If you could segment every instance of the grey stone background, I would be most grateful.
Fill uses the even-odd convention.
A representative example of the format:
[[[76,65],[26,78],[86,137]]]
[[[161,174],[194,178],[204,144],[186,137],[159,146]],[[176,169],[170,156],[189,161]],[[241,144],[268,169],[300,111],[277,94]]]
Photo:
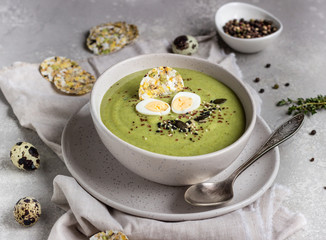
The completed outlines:
[[[0,68],[8,66],[17,61],[38,63],[47,57],[55,55],[64,56],[74,59],[82,59],[93,55],[85,47],[85,36],[91,27],[105,22],[122,20],[139,26],[141,38],[157,40],[164,38],[172,40],[177,36],[183,34],[197,35],[215,30],[214,17],[216,10],[227,1],[219,0],[190,0],[186,1],[132,0],[119,1],[95,0],[0,0]],[[313,97],[319,94],[326,94],[326,27],[325,23],[326,1],[320,0],[279,0],[275,1],[261,0],[246,1],[263,8],[278,17],[284,23],[284,30],[278,41],[264,51],[254,54],[246,54],[236,53],[237,59],[245,79],[256,91],[264,87],[265,91],[261,96],[263,101],[262,116],[273,130],[287,117],[285,108],[276,108],[275,103],[282,98]],[[64,212],[50,202],[52,194],[52,180],[57,174],[69,175],[67,169],[59,159],[39,138],[35,132],[21,127],[11,108],[1,92],[0,94],[0,239],[46,239],[53,224]],[[326,110],[308,118],[303,128],[294,138],[280,147],[281,161],[280,169],[276,182],[289,188],[293,192],[285,204],[291,210],[303,213],[308,221],[306,228],[293,235],[290,239],[321,240],[326,238],[326,165],[325,128]],[[12,146],[19,141],[30,141],[37,147],[44,161],[41,169],[33,173],[26,173],[15,168],[10,161],[9,152]],[[33,195],[42,203],[43,213],[41,220],[31,228],[23,228],[16,223],[12,215],[13,206],[20,197]],[[310,136],[309,132],[314,129],[318,132],[315,136]],[[258,84],[252,81],[257,77],[262,78]],[[264,68],[265,63],[271,63],[271,69]],[[276,83],[281,86],[276,90],[271,88]],[[284,83],[290,83],[290,87],[285,87]],[[309,161],[312,157],[316,158],[314,162]],[[233,51],[225,47],[226,52]]]

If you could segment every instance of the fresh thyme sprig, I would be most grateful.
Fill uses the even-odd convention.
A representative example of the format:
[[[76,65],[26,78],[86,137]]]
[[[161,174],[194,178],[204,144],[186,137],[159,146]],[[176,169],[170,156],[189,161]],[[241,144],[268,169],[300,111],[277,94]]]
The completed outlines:
[[[289,115],[294,114],[303,113],[306,115],[312,115],[316,113],[317,113],[317,111],[322,109],[326,109],[326,94],[325,96],[321,95],[316,96],[318,97],[313,98],[309,98],[303,99],[305,98],[299,98],[295,101],[289,98],[285,99],[283,99],[276,104],[278,106],[290,105],[287,112]]]

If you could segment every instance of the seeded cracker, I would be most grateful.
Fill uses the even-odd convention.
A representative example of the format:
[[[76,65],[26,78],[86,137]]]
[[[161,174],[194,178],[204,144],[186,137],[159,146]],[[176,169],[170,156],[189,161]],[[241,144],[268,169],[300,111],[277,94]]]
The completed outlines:
[[[139,97],[141,100],[151,98],[155,98],[159,96],[169,95],[173,92],[177,92],[183,90],[184,86],[183,80],[181,76],[174,68],[161,66],[156,68],[151,69],[143,78],[140,84],[139,93]]]
[[[87,46],[94,54],[101,55],[110,53],[118,50],[129,44],[135,40],[139,36],[138,29],[136,25],[128,24],[124,22],[117,22],[113,23],[107,23],[96,26],[91,29],[89,35],[87,39]]]
[[[81,68],[76,62],[64,57],[55,56],[45,59],[40,65],[39,70],[42,76],[49,81],[52,82],[56,74],[65,69],[65,70],[69,71],[73,69],[79,69]]]
[[[95,77],[89,73],[84,70],[80,69],[76,70],[77,69],[71,69],[68,71],[63,71],[57,74],[54,78],[54,84],[57,88],[63,92],[70,94],[80,95],[85,94],[91,91],[94,83],[95,83]]]
[[[114,231],[110,230],[111,231],[100,232],[94,235],[89,239],[91,240],[128,240],[128,237],[123,233],[118,231]]]

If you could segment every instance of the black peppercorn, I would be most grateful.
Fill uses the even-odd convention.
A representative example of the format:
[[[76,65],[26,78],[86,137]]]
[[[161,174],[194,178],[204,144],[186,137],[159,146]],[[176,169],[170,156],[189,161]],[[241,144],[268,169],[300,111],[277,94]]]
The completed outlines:
[[[272,21],[255,19],[251,19],[247,21],[242,18],[239,20],[235,19],[231,20],[224,25],[223,28],[224,32],[229,35],[234,37],[241,38],[251,39],[252,38],[257,38],[265,36],[277,31],[277,28],[274,26]]]
[[[315,135],[316,134],[316,130],[312,130],[310,133],[310,135]]]
[[[260,80],[259,76],[258,78],[257,76],[254,80],[255,83],[258,83]]]

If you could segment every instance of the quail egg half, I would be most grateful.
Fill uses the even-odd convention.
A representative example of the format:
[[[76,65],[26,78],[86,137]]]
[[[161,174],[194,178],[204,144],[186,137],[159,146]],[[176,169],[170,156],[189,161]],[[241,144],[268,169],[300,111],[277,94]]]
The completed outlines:
[[[155,99],[149,98],[150,99],[146,99],[140,102],[136,105],[136,110],[140,113],[147,115],[166,115],[170,113],[170,108],[169,104],[163,101]]]
[[[171,108],[172,106],[172,111],[178,114],[182,114],[193,111],[199,107],[201,103],[201,99],[200,96],[194,93],[188,92],[178,92],[174,97],[172,101]]]

